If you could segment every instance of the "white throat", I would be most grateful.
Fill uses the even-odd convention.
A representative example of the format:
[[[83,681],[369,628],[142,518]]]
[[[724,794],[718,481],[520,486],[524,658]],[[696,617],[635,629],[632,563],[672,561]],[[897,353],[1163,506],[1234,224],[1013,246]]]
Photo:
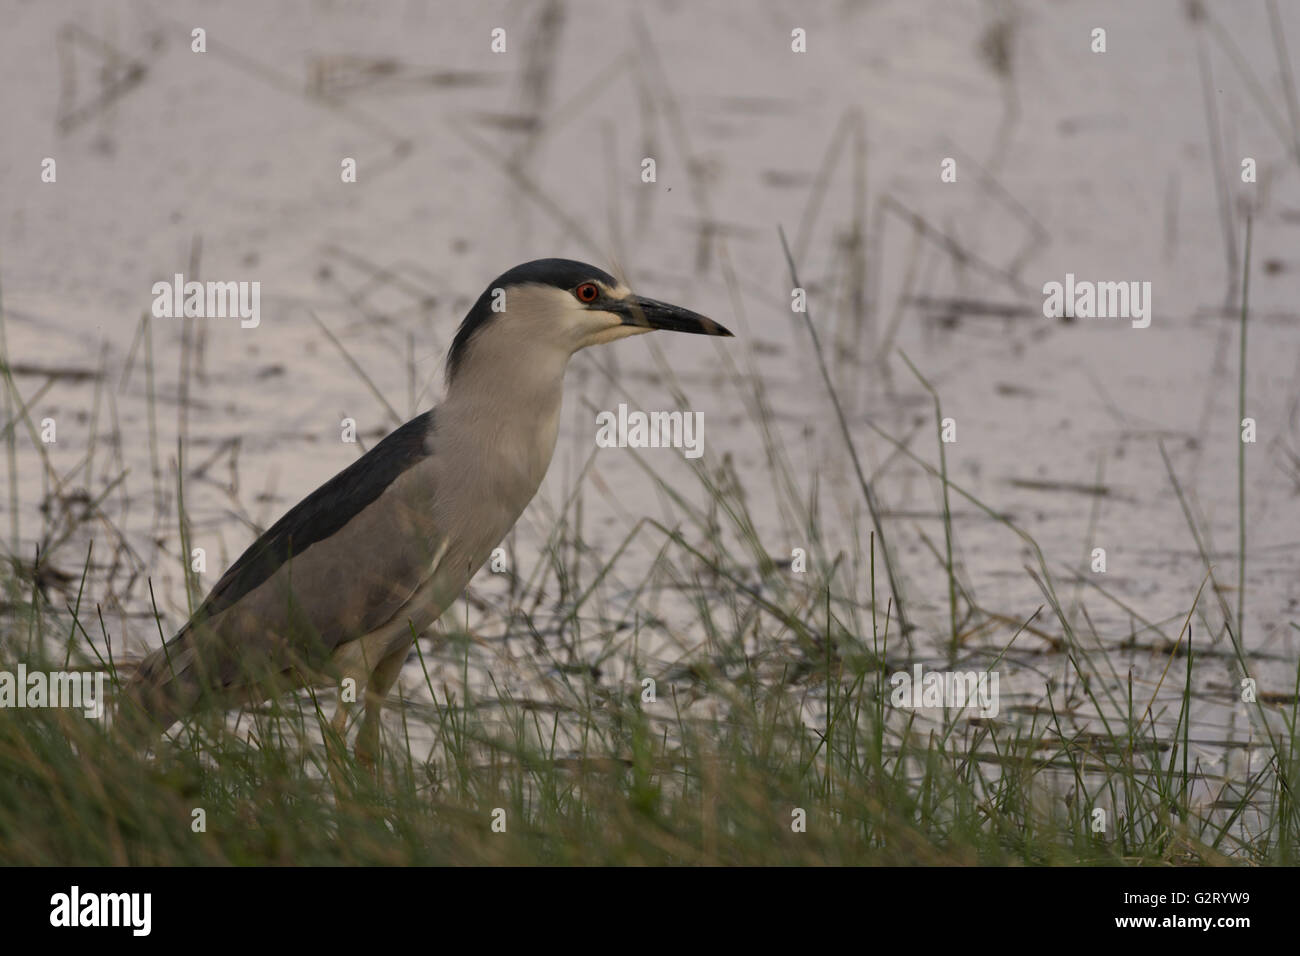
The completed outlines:
[[[568,351],[551,346],[523,347],[508,335],[492,335],[499,330],[488,330],[473,345],[448,386],[446,398],[437,411],[438,442],[457,460],[511,499],[521,511],[536,491],[547,471],[556,442]]]

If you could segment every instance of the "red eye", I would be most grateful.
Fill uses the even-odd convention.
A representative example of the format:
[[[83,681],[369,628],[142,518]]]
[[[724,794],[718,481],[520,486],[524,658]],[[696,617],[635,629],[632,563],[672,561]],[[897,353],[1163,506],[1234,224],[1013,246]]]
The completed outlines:
[[[578,286],[575,291],[575,295],[581,302],[588,303],[594,302],[599,295],[599,291],[596,285],[592,283],[585,283]]]

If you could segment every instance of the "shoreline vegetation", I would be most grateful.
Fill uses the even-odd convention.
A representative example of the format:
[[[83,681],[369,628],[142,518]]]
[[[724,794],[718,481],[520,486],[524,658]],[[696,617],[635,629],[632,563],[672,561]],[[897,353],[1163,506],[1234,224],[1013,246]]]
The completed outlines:
[[[943,455],[941,399],[934,390],[938,466],[885,434],[941,487],[946,547],[933,551],[944,575],[906,582],[908,595],[950,602],[945,661],[920,651],[918,623],[902,630],[888,551],[866,527],[860,555],[809,553],[807,573],[796,575],[757,539],[739,475],[696,465],[700,489],[663,486],[685,515],[676,528],[643,518],[590,580],[578,525],[581,488],[560,517],[538,578],[513,583],[506,606],[491,608],[500,638],[458,627],[451,612],[412,651],[426,685],[391,700],[376,776],[345,757],[343,792],[330,789],[322,737],[331,695],[306,692],[185,723],[149,755],[137,752],[76,709],[0,709],[0,862],[15,864],[384,864],[405,863],[1293,865],[1300,828],[1293,795],[1299,781],[1294,694],[1261,694],[1246,704],[1255,739],[1218,742],[1243,753],[1232,776],[1203,766],[1193,717],[1204,695],[1193,673],[1209,649],[1192,631],[1208,623],[1201,602],[1218,600],[1233,665],[1248,679],[1252,669],[1210,560],[1176,640],[1158,648],[1166,660],[1154,693],[1135,683],[1123,641],[1079,629],[1033,536],[949,480]],[[104,671],[116,691],[121,663],[89,582],[93,545],[77,580],[65,574],[61,592],[47,565],[12,560],[4,567],[0,667]],[[1018,640],[1042,640],[1067,679],[1030,705],[1020,700],[997,718],[980,717],[977,706],[919,709],[893,706],[891,676],[923,665],[996,671]],[[1016,617],[983,609],[954,571],[950,491],[1002,524],[1031,550],[1043,604]],[[667,579],[694,616],[676,660],[643,661],[638,652],[642,628],[666,628],[637,599]],[[527,696],[496,682],[491,663],[512,639],[536,662]],[[622,556],[635,546],[658,552],[647,578],[613,598],[603,592]],[[20,426],[5,433],[12,463],[27,401],[4,366],[5,389]],[[973,634],[1001,634],[995,655],[968,648]],[[795,488],[784,449],[773,448],[777,477]],[[791,501],[810,523],[810,541],[821,541],[814,513]],[[177,481],[178,527],[186,528],[184,488]],[[85,520],[102,520],[103,509],[87,507]],[[823,381],[838,407],[832,376]]]

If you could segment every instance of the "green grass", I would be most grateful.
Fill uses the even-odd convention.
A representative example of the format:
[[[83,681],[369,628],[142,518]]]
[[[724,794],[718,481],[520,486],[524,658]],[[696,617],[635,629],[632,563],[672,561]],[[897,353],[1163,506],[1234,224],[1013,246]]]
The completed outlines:
[[[1182,705],[1175,727],[1160,732],[1145,712],[1146,696],[1128,693],[1127,712],[1101,736],[1070,731],[1057,701],[1024,723],[949,721],[937,729],[901,719],[888,702],[889,622],[876,615],[867,646],[838,631],[834,650],[790,655],[779,680],[739,662],[724,675],[702,660],[690,684],[718,703],[716,715],[692,714],[681,689],[644,704],[635,687],[619,695],[587,673],[571,672],[549,682],[544,706],[503,693],[489,700],[436,692],[433,706],[406,705],[398,732],[389,729],[377,779],[349,762],[350,791],[337,800],[324,775],[314,707],[306,695],[246,717],[247,741],[218,716],[187,726],[155,759],[143,757],[75,710],[0,710],[0,859],[7,863],[172,864],[338,863],[827,864],[1293,863],[1296,816],[1279,810],[1285,780],[1295,781],[1294,738],[1286,743],[1285,765],[1262,759],[1254,776],[1224,790],[1217,809],[1191,797],[1200,773],[1187,760],[1194,655],[1185,657]],[[407,735],[422,720],[437,741],[426,757]],[[831,716],[822,729],[808,721],[808,703],[822,699]],[[1234,825],[1263,806],[1269,822],[1244,832]],[[1106,832],[1092,832],[1092,808],[1109,808]],[[35,655],[26,659],[29,669],[64,665]],[[468,668],[471,640],[453,635]],[[797,807],[806,815],[806,832],[791,829]],[[206,814],[206,832],[193,831],[194,812]],[[497,811],[504,811],[505,833],[492,830]],[[806,679],[789,677],[802,662]]]

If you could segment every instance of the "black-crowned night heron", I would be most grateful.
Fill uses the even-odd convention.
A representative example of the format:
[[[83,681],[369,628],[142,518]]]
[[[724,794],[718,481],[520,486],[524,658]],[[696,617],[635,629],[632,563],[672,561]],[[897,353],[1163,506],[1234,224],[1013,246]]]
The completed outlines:
[[[286,513],[239,557],[176,636],[143,660],[126,685],[127,706],[118,710],[151,718],[143,723],[161,732],[208,700],[225,704],[266,699],[288,688],[323,684],[364,690],[364,716],[355,749],[361,762],[372,763],[378,741],[379,711],[415,639],[452,604],[531,501],[548,468],[556,442],[566,365],[577,350],[657,329],[724,336],[732,333],[705,316],[639,296],[599,268],[571,260],[543,259],[517,266],[497,278],[472,306],[455,337],[446,361],[446,396],[442,404],[404,424]],[[345,732],[349,706],[341,699],[332,728]]]

